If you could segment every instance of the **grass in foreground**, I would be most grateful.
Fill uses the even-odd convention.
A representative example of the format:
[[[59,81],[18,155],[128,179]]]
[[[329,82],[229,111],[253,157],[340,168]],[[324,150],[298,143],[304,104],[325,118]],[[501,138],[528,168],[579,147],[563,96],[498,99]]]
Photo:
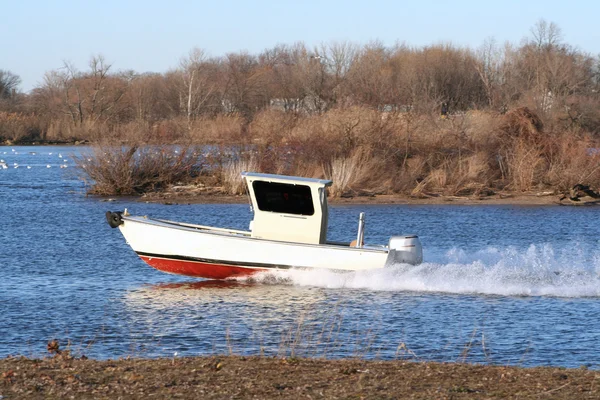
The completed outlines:
[[[494,398],[592,399],[600,397],[600,373],[596,371],[547,367],[541,368],[528,368],[493,366],[481,366],[457,363],[426,363],[397,361],[332,360],[232,356],[161,359],[129,359],[101,361],[60,356],[42,359],[8,358],[0,360],[0,395],[2,399],[33,398],[55,399],[70,398],[162,398],[205,399],[331,398],[368,399],[416,398],[433,399]]]

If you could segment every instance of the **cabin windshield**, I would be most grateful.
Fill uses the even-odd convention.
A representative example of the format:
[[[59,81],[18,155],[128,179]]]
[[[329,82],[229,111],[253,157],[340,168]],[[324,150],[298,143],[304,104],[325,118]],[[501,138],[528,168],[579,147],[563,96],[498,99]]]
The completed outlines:
[[[254,181],[252,185],[259,210],[263,211],[301,215],[314,215],[314,207],[310,187],[305,185],[299,185],[259,181]]]

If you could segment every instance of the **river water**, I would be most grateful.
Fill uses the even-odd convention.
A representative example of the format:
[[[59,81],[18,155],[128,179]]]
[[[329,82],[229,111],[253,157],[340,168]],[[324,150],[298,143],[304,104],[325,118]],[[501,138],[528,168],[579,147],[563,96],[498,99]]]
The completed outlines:
[[[367,214],[366,243],[385,243],[391,234],[419,233],[424,247],[424,263],[418,267],[399,265],[372,273],[346,273],[289,271],[266,274],[249,281],[221,282],[197,280],[160,273],[145,265],[126,244],[118,230],[110,228],[105,221],[104,211],[128,208],[131,213],[209,225],[246,229],[251,218],[248,205],[162,205],[122,199],[112,202],[88,197],[70,156],[87,151],[82,147],[0,147],[0,156],[9,168],[0,170],[0,357],[11,355],[43,356],[48,341],[55,338],[75,354],[102,359],[124,357],[165,357],[222,354],[256,354],[298,356],[457,361],[494,364],[533,366],[548,365],[597,368],[600,364],[600,250],[597,207],[522,206],[392,205],[331,206],[330,240],[351,240],[355,234],[359,211]]]

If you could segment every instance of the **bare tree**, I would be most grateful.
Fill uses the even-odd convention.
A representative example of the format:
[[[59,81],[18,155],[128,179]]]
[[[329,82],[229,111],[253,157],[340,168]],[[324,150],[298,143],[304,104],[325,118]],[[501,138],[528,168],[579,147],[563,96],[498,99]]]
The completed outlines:
[[[225,58],[226,75],[225,96],[224,100],[227,111],[232,111],[241,113],[250,121],[256,111],[267,104],[269,100],[268,91],[265,80],[268,75],[268,67],[265,65],[260,65],[256,57],[245,52],[227,54]]]
[[[531,38],[524,43],[515,55],[516,61],[512,69],[522,91],[540,114],[547,116],[556,112],[563,113],[556,108],[564,109],[564,102],[568,96],[578,95],[589,92],[594,78],[594,59],[590,56],[585,54],[562,42],[562,34],[560,28],[555,24],[540,19],[531,30]]]
[[[143,74],[136,74],[132,77],[128,95],[128,100],[134,112],[134,118],[139,121],[153,122],[157,120],[173,117],[179,110],[174,113],[166,104],[168,100],[167,85],[165,77],[161,74],[155,73],[145,73]]]
[[[316,51],[306,55],[309,56],[302,61],[300,70],[305,94],[303,101],[304,109],[309,112],[322,113],[332,106],[331,76],[329,72],[331,68],[329,59]]]
[[[278,45],[271,49],[267,50],[260,55],[259,61],[268,72],[264,79],[269,87],[269,100],[275,105],[282,104],[284,111],[292,111],[296,112],[302,109],[306,95],[306,87],[303,77],[303,72],[310,56],[303,42],[298,42],[290,46],[282,44]]]
[[[331,106],[338,104],[340,96],[342,96],[349,72],[359,53],[358,46],[350,42],[345,41],[341,42],[335,42],[328,44],[322,44],[315,54],[326,62],[326,72],[330,75],[328,93],[328,100]]]
[[[188,55],[180,60],[180,69],[183,86],[181,92],[182,103],[188,122],[188,126],[190,126],[192,119],[200,113],[203,107],[209,100],[213,94],[216,88],[215,71],[214,64],[210,62],[204,50],[195,48],[190,51]]]
[[[84,119],[83,104],[85,100],[83,99],[82,92],[79,86],[79,82],[80,74],[71,62],[63,61],[62,72],[55,74],[56,78],[60,80],[63,92],[63,99],[66,113],[71,117],[72,122],[82,124]]]
[[[389,105],[389,97],[388,92],[391,86],[391,71],[389,67],[389,51],[380,43],[376,42],[368,45],[363,48],[356,57],[348,73],[348,85],[353,98],[360,103],[367,105],[376,109],[383,107],[387,102]]]
[[[80,126],[87,121],[93,123],[100,122],[104,123],[110,120],[117,122],[127,118],[124,108],[123,100],[133,75],[109,73],[111,67],[102,56],[93,56],[89,63],[90,71],[81,73],[72,63],[65,61],[62,68],[46,73],[43,87],[36,88],[33,93],[38,102],[41,99],[52,100],[52,110],[60,109],[60,113],[67,116],[73,124]]]
[[[107,81],[109,77],[108,75],[112,65],[106,63],[106,61],[102,55],[92,56],[89,63],[90,71],[88,76],[91,81],[91,92],[89,95],[89,115],[96,121],[101,118],[115,106],[123,95],[125,91],[120,91],[114,99],[107,98]]]
[[[19,76],[7,70],[0,69],[0,99],[8,99],[13,97],[18,87],[21,83],[21,80]]]
[[[495,105],[497,87],[500,82],[500,76],[501,54],[494,38],[487,38],[477,51],[476,55],[476,59],[474,63],[475,68],[480,77],[484,87],[487,99],[488,107],[494,107]]]
[[[546,49],[554,47],[560,44],[562,40],[562,32],[559,26],[553,22],[549,23],[543,19],[541,19],[531,28],[531,32],[533,39],[533,43],[540,49],[544,48]]]

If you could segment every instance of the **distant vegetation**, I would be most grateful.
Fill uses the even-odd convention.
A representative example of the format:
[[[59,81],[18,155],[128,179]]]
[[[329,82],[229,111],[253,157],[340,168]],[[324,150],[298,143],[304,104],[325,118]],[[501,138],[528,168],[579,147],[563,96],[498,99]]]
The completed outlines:
[[[211,146],[211,169],[197,170],[208,161],[200,158],[192,167],[188,159],[180,167],[195,174],[173,174],[157,184],[148,173],[139,171],[140,165],[156,165],[139,161],[139,151],[128,159],[147,183],[132,183],[129,191],[137,193],[160,189],[172,180],[192,182],[207,173],[232,193],[240,190],[231,179],[231,172],[247,165],[258,171],[335,178],[334,194],[340,195],[351,190],[368,193],[402,193],[412,195],[446,194],[453,195],[487,194],[499,191],[565,190],[578,182],[600,187],[600,127],[600,59],[563,42],[558,26],[541,20],[520,45],[498,44],[490,38],[475,50],[442,43],[418,48],[402,44],[388,48],[377,42],[359,46],[349,43],[331,43],[309,50],[304,44],[280,45],[259,54],[233,53],[211,58],[200,49],[193,49],[172,72],[140,74],[132,71],[115,71],[101,55],[92,58],[85,72],[66,62],[62,68],[47,72],[42,83],[28,94],[18,92],[19,77],[12,72],[0,70],[0,139],[6,143],[57,142],[82,141],[105,144],[98,154],[110,153],[119,160],[132,149],[139,149],[146,145]],[[102,193],[120,193],[124,189],[108,185],[107,168],[96,168],[89,178],[103,184]]]

